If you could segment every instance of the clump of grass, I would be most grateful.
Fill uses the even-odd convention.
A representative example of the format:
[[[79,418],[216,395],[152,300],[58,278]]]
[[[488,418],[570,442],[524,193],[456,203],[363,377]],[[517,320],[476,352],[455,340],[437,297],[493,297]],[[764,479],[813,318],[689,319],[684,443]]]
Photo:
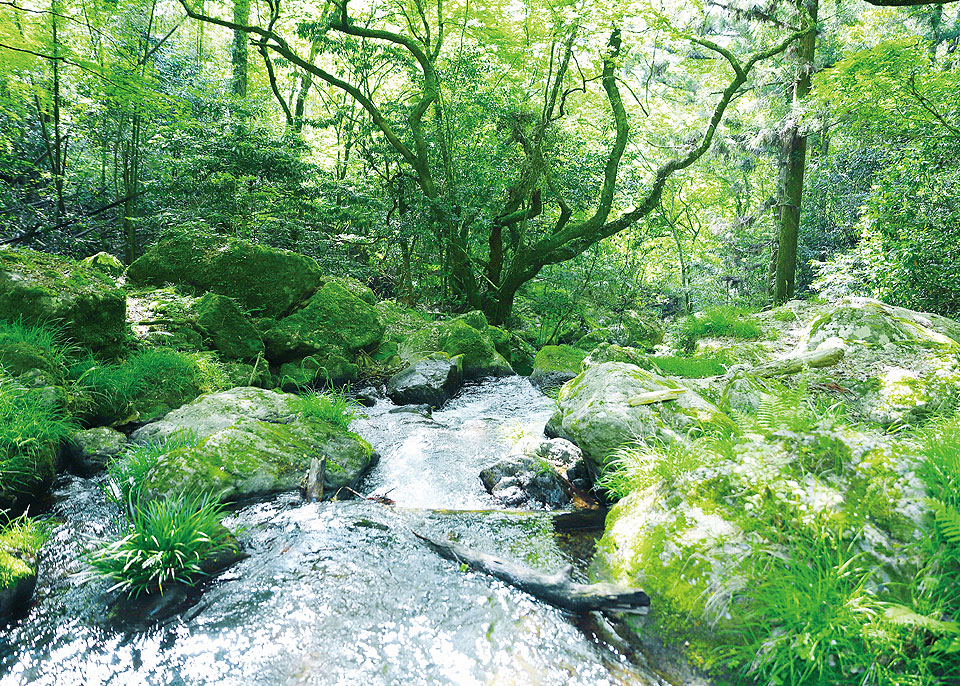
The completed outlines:
[[[760,338],[763,332],[759,323],[749,318],[746,311],[738,308],[727,306],[705,308],[702,312],[687,317],[681,322],[678,333],[678,343],[682,351],[689,353],[695,351],[697,341],[701,338],[710,336],[729,337],[746,340],[754,340]]]
[[[122,537],[85,554],[93,575],[115,581],[110,590],[118,590],[134,597],[144,593],[163,592],[165,587],[178,583],[193,585],[205,575],[204,562],[220,554],[236,548],[236,538],[220,523],[224,506],[208,494],[185,495],[175,498],[138,503],[129,514],[129,528]]]
[[[644,490],[662,481],[669,482],[684,473],[691,471],[704,464],[707,454],[705,442],[698,441],[691,445],[685,445],[679,442],[666,445],[649,446],[639,443],[628,444],[615,451],[605,464],[598,485],[618,498],[623,498],[632,492]]]
[[[165,453],[198,445],[198,437],[194,431],[180,431],[162,440],[128,448],[122,456],[108,465],[104,495],[119,508],[126,522],[126,530],[120,538],[87,551],[85,556],[89,566],[87,575],[111,580],[115,583],[111,588],[135,597],[143,593],[163,592],[164,588],[176,583],[193,585],[205,575],[204,564],[222,553],[236,549],[236,539],[220,522],[223,515],[223,507],[214,496],[205,493],[180,495],[164,499],[147,499],[143,491],[144,480]]]
[[[132,354],[126,361],[116,364],[98,365],[91,360],[73,367],[77,387],[91,399],[90,413],[97,419],[116,419],[128,412],[135,403],[148,402],[164,402],[172,406],[182,404],[205,392],[219,390],[227,384],[226,377],[215,357],[208,353],[183,353],[170,348],[154,348]]]
[[[353,421],[361,413],[361,406],[356,401],[349,397],[347,388],[317,392],[299,397],[295,405],[295,409],[308,417],[319,419],[347,431]]]
[[[0,525],[0,589],[9,587],[21,577],[32,573],[30,567],[23,559],[35,557],[40,548],[49,539],[50,527],[46,522],[40,522],[23,514]]]
[[[727,368],[735,362],[723,353],[688,356],[656,356],[648,357],[647,361],[665,375],[686,378],[701,378],[720,375],[726,373]]]
[[[72,361],[78,351],[77,347],[66,343],[62,328],[52,323],[47,323],[43,325],[27,325],[21,318],[16,320],[0,319],[0,347],[7,346],[22,346],[31,349],[45,360],[51,369],[58,370],[65,369]],[[0,365],[4,361],[0,356]]]
[[[112,461],[107,467],[108,477],[103,489],[108,499],[116,505],[128,516],[132,516],[142,496],[142,484],[150,472],[164,454],[176,449],[196,446],[200,441],[195,431],[183,429],[172,434],[165,439],[128,447],[118,459]]]
[[[34,495],[39,488],[53,477],[53,458],[60,445],[68,439],[78,428],[76,424],[59,406],[37,392],[25,388],[14,380],[0,376],[0,502],[7,502]]]

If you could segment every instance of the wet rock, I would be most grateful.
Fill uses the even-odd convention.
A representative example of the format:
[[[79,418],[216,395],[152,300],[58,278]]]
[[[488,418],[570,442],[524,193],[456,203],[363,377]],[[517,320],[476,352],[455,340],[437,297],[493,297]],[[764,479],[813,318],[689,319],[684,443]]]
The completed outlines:
[[[109,462],[114,459],[120,454],[127,443],[127,439],[124,434],[109,427],[99,427],[77,432],[68,446],[66,453],[69,469],[80,476],[88,477],[104,470]]]
[[[368,386],[357,391],[356,395],[356,399],[359,404],[364,407],[374,407],[380,401],[386,397],[382,386]]]
[[[562,468],[575,463],[580,457],[580,450],[568,441],[561,439],[544,440],[538,439],[524,439],[519,442],[507,457],[481,471],[480,478],[485,489],[509,506],[518,506],[528,501],[532,501],[554,508],[565,507],[571,500],[569,489],[556,469],[558,465]]]
[[[0,620],[11,615],[28,604],[32,598],[37,582],[37,574],[35,568],[24,565],[24,569],[16,568],[12,570],[6,565],[4,561],[0,560],[0,574],[13,573],[10,579],[0,578]]]
[[[312,258],[246,241],[197,231],[178,231],[166,235],[129,267],[127,276],[131,284],[161,286],[166,283],[186,285],[203,292],[217,293],[235,298],[244,309],[272,317],[282,316],[315,292],[322,282],[322,275],[318,265]]]
[[[463,383],[462,356],[451,357],[444,353],[434,353],[416,362],[392,377],[387,383],[386,394],[394,402],[401,405],[410,404],[425,404],[437,409],[458,392]]]
[[[398,414],[402,413],[417,414],[427,418],[431,418],[433,409],[430,405],[424,404],[419,404],[417,405],[406,405],[391,409],[388,413],[391,414]]]
[[[539,388],[557,387],[574,378],[580,373],[581,365],[586,355],[583,351],[571,346],[563,345],[558,346],[550,345],[542,348],[535,357],[530,380],[533,385]]]
[[[216,494],[221,500],[232,500],[296,489],[313,458],[325,457],[324,493],[331,498],[344,486],[354,487],[379,458],[370,445],[358,436],[317,418],[299,413],[297,396],[256,388],[246,387],[200,397],[192,403],[170,413],[162,421],[144,427],[133,434],[133,441],[163,440],[177,433],[192,439],[173,442],[144,480],[144,491],[152,497],[171,496],[178,493],[203,491]]]
[[[67,258],[29,250],[0,250],[0,318],[32,324],[58,323],[66,337],[83,347],[105,355],[115,355],[121,350],[126,334],[126,298],[110,277]]]

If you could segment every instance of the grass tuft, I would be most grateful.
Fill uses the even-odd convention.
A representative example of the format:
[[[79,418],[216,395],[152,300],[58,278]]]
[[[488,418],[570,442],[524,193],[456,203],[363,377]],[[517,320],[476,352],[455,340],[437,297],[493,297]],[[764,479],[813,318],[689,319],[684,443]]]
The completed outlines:
[[[361,405],[347,395],[348,389],[340,389],[319,392],[299,397],[294,408],[305,416],[322,420],[347,432],[351,424],[361,411]]]
[[[729,337],[746,340],[754,340],[760,338],[763,332],[759,323],[748,317],[748,312],[738,308],[727,306],[705,308],[702,312],[687,317],[681,322],[678,333],[678,344],[683,352],[692,353],[696,348],[697,341],[701,338],[713,336],[720,337]]]

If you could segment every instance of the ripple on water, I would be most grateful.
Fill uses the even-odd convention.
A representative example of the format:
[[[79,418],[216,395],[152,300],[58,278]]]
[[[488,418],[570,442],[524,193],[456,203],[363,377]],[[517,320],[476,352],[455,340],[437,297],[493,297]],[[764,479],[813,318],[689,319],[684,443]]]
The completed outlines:
[[[240,538],[250,555],[197,593],[170,599],[170,606],[119,603],[104,583],[80,582],[74,575],[83,536],[99,538],[116,525],[94,482],[71,478],[59,484],[53,514],[62,519],[44,561],[38,600],[25,619],[0,632],[0,685],[246,684],[497,684],[588,685],[655,683],[614,648],[579,628],[561,613],[496,580],[464,570],[426,550],[411,534],[413,528],[438,537],[454,535],[466,544],[552,572],[570,562],[570,553],[558,545],[547,513],[449,512],[409,509],[421,507],[488,507],[494,504],[483,497],[476,474],[510,446],[497,426],[514,420],[539,432],[553,405],[516,378],[471,388],[434,417],[436,426],[412,416],[386,415],[387,407],[378,407],[357,427],[382,452],[382,462],[367,489],[397,484],[392,496],[404,507],[390,508],[364,501],[304,504],[290,494],[239,507],[226,523],[243,529]],[[433,470],[441,459],[454,468],[411,484],[400,480],[425,468]],[[422,465],[410,451],[396,450],[421,429]]]

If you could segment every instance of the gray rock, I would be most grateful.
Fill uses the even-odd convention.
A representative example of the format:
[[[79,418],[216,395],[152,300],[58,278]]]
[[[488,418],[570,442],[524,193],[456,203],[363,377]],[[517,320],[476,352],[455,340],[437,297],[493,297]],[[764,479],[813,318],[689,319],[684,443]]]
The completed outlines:
[[[508,506],[518,506],[530,500],[555,508],[563,507],[569,504],[571,498],[566,485],[553,464],[547,457],[553,448],[555,454],[568,458],[567,446],[578,452],[570,443],[559,438],[559,441],[521,441],[510,455],[480,472],[480,479],[485,489]]]
[[[458,392],[463,382],[462,355],[451,357],[444,353],[434,353],[416,362],[394,376],[388,382],[386,392],[388,397],[397,404],[426,404],[437,409],[445,402]]]
[[[32,598],[37,582],[36,571],[34,567],[31,574],[23,575],[14,579],[9,586],[0,588],[0,619],[5,618],[26,605]]]
[[[99,427],[75,433],[67,451],[68,467],[78,475],[86,477],[91,476],[105,469],[106,465],[120,454],[127,443],[127,439],[124,434],[109,427]]]

